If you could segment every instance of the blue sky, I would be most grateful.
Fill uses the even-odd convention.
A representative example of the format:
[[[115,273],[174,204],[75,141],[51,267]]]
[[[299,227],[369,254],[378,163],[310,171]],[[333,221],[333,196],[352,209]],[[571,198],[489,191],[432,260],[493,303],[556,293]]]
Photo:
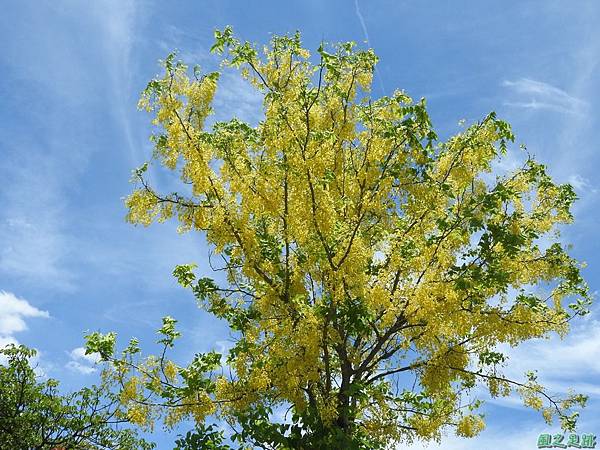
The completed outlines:
[[[160,70],[156,62],[175,48],[186,62],[214,70],[218,62],[208,53],[214,29],[232,25],[242,39],[263,43],[273,33],[301,30],[306,48],[315,49],[320,41],[367,41],[381,58],[373,91],[376,96],[401,88],[414,98],[426,97],[432,119],[443,137],[457,131],[460,118],[473,123],[493,110],[513,125],[518,141],[545,163],[558,182],[572,182],[580,198],[575,208],[576,223],[564,230],[564,240],[573,244],[573,254],[589,264],[584,273],[593,291],[599,288],[600,260],[596,226],[600,218],[599,183],[600,77],[600,3],[593,1],[463,1],[445,2],[377,0],[261,2],[209,1],[37,1],[4,2],[0,19],[0,234],[0,344],[17,341],[38,348],[44,373],[62,380],[67,388],[94,382],[98,372],[80,351],[85,330],[116,330],[124,339],[134,336],[151,343],[162,316],[169,314],[179,319],[184,336],[175,354],[183,361],[196,352],[226,346],[227,329],[196,308],[192,296],[177,286],[170,274],[175,265],[195,261],[205,269],[207,250],[202,235],[178,235],[169,223],[145,229],[125,224],[122,197],[130,193],[130,171],[151,155],[149,117],[136,109],[137,98],[148,80]],[[541,379],[558,392],[571,385],[592,399],[581,420],[580,431],[600,434],[600,322],[597,306],[592,315],[574,325],[573,332],[565,341],[535,342],[510,351],[513,359],[506,373],[518,376],[529,368],[538,368]],[[535,449],[538,432],[558,430],[544,425],[540,415],[524,410],[512,398],[487,404],[488,429],[474,442],[448,437],[443,449]],[[260,98],[230,72],[223,77],[215,108],[220,119],[235,116],[256,123],[260,114]],[[163,435],[159,448],[167,448],[173,437]],[[498,169],[509,168],[517,159],[508,157]]]

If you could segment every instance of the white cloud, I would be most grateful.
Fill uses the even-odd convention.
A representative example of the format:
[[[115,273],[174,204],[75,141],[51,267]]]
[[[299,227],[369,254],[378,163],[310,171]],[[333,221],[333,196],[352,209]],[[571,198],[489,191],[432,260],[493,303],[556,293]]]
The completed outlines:
[[[66,365],[67,368],[74,371],[78,372],[82,374],[87,375],[94,373],[97,369],[93,367],[83,364],[77,361],[69,361]]]
[[[27,325],[24,318],[46,318],[50,317],[47,311],[40,310],[30,304],[27,300],[18,298],[14,294],[4,291],[0,291],[0,349],[12,344],[16,345],[20,344],[13,334],[23,331],[27,329]],[[5,364],[6,358],[2,355],[0,358],[0,364]],[[38,374],[43,374],[43,370],[38,368]]]
[[[97,364],[101,359],[98,353],[85,354],[85,348],[81,347],[77,347],[69,353],[70,357],[74,360],[82,360],[87,362],[91,364]]]
[[[234,346],[234,342],[230,340],[219,340],[215,341],[215,351],[220,354],[223,355],[223,362],[227,356],[229,352]]]
[[[18,342],[14,337],[10,336],[0,336],[0,348],[3,348],[11,344],[18,345]]]
[[[14,338],[11,336],[0,336],[0,349],[4,348],[9,345],[13,344],[14,345],[18,345],[18,341]],[[0,355],[0,365],[4,365],[7,361],[6,357],[4,355]]]
[[[49,318],[49,313],[38,309],[30,304],[27,300],[20,299],[13,294],[5,291],[0,291],[0,339],[10,339],[14,333],[26,330],[27,328],[24,318],[35,317]]]
[[[68,353],[71,359],[66,365],[67,368],[85,375],[88,375],[97,371],[97,369],[93,366],[100,361],[100,355],[96,353],[89,354],[85,355],[85,349],[82,347],[77,347]]]
[[[514,107],[537,110],[543,109],[555,111],[568,114],[580,115],[584,113],[588,106],[586,102],[569,94],[565,91],[550,84],[544,82],[526,78],[522,78],[514,81],[506,80],[501,84],[508,88],[515,95],[515,100],[506,101],[505,105]]]

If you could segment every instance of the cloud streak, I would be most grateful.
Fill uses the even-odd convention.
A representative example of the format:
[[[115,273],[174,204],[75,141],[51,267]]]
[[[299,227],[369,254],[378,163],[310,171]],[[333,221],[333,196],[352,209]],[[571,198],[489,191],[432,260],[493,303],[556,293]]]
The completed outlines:
[[[355,0],[355,12],[360,24],[366,41],[369,46],[371,46],[371,43],[369,35],[367,26],[359,6],[359,0]],[[375,66],[375,70],[382,94],[385,94],[385,89],[382,78],[380,74],[377,66]]]
[[[514,81],[506,80],[501,84],[510,91],[515,98],[515,100],[503,102],[507,106],[535,110],[548,110],[566,114],[583,115],[587,109],[588,104],[584,101],[569,94],[565,91],[550,84],[544,82],[526,78],[522,78]]]
[[[515,349],[507,349],[510,354],[510,361],[507,374],[512,377],[522,376],[525,371],[534,368],[538,370],[541,381],[553,385],[554,389],[564,391],[571,386],[574,379],[585,383],[584,380],[598,379],[600,375],[600,322],[588,319],[572,332],[562,341],[558,336],[554,336],[549,340],[539,339],[528,342]],[[600,391],[600,385],[595,384],[594,395]]]

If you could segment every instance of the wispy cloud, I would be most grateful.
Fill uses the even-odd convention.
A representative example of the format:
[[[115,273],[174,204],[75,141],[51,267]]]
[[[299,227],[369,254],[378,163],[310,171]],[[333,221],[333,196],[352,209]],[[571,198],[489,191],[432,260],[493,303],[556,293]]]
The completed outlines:
[[[508,430],[502,427],[495,427],[484,431],[481,435],[476,438],[467,439],[458,437],[454,435],[442,437],[442,444],[434,443],[424,443],[418,442],[408,446],[402,445],[397,447],[397,450],[405,449],[410,450],[434,450],[438,449],[451,450],[476,450],[500,448],[503,450],[519,450],[535,448],[539,434],[548,431],[548,427],[531,427],[531,424],[521,424],[521,426],[513,426]]]
[[[190,67],[199,64],[204,71],[219,70],[221,74],[213,103],[214,111],[214,116],[209,117],[208,126],[213,121],[230,120],[232,116],[256,126],[262,115],[262,107],[263,95],[246,80],[242,78],[238,70],[224,67],[219,67],[220,57],[209,52],[210,44],[204,41],[193,34],[180,27],[167,25],[164,32],[165,38],[156,42],[164,53],[161,58],[171,52],[176,51],[178,58]]]
[[[191,66],[198,64],[205,68],[205,67],[214,65],[217,60],[210,52],[210,44],[204,41],[195,33],[191,33],[178,26],[171,24],[165,26],[160,39],[156,42],[163,53],[160,58],[166,57],[167,54],[175,51],[180,59],[185,63]]]
[[[0,216],[0,273],[33,284],[43,284],[45,288],[73,291],[77,288],[79,273],[78,233],[74,230],[74,215],[70,202],[102,137],[96,130],[101,128],[122,138],[121,142],[133,147],[126,110],[132,67],[130,56],[134,33],[135,2],[114,0],[85,6],[74,3],[67,8],[50,3],[26,11],[28,19],[17,27],[7,21],[1,21],[4,36],[14,36],[13,42],[0,57],[0,63],[5,69],[2,81],[9,83],[14,79],[19,81],[19,96],[6,100],[6,127],[0,131],[2,159],[0,163],[0,174],[5,188],[0,188],[0,200],[3,206]],[[17,120],[11,123],[10,109],[18,109],[12,102],[25,105],[27,121]],[[92,117],[101,109],[101,116],[111,116],[118,125],[116,129],[109,123],[100,123]],[[72,36],[82,36],[84,31],[99,37],[84,43]]]
[[[549,340],[541,339],[531,341],[513,349],[508,349],[510,354],[509,375],[515,377],[523,374],[526,370],[537,369],[541,380],[552,384],[556,390],[566,391],[574,379],[581,381],[596,379],[600,376],[600,322],[595,320],[587,319],[576,328],[563,341],[556,335]]]
[[[590,180],[578,174],[574,174],[568,177],[568,183],[572,185],[575,190],[579,195],[584,194],[588,192],[594,193],[598,192]]]
[[[584,114],[587,107],[588,106],[586,102],[569,94],[565,91],[548,83],[527,78],[522,78],[514,81],[504,80],[502,85],[510,90],[513,95],[514,99],[503,103],[507,106],[536,110],[541,110],[545,109],[562,113],[579,115]]]
[[[11,183],[12,189],[0,194],[4,207],[0,217],[0,272],[29,281],[44,282],[51,286],[64,290],[71,290],[73,286],[74,274],[65,267],[65,257],[69,250],[61,219],[64,215],[65,203],[61,190],[57,182],[48,176],[52,164],[47,157],[42,156],[36,161],[32,159],[14,170],[4,179]]]
[[[237,71],[223,71],[214,100],[214,104],[215,114],[214,119],[219,120],[227,120],[236,117],[255,126],[261,118],[262,114],[262,95],[247,81],[241,77]]]
[[[142,146],[134,137],[130,118],[130,114],[135,108],[138,93],[132,89],[135,66],[132,62],[132,50],[135,43],[135,31],[142,16],[135,0],[109,0],[104,2],[95,2],[90,5],[90,14],[96,21],[102,37],[101,42],[106,60],[106,66],[111,84],[111,88],[107,93],[110,97],[112,107],[110,111],[115,119],[126,142],[133,162],[138,163],[137,153]]]
[[[525,372],[535,371],[542,385],[552,394],[564,395],[572,390],[596,400],[600,399],[600,385],[596,381],[600,375],[600,322],[588,318],[579,327],[562,340],[556,334],[548,339],[537,339],[526,342],[517,347],[506,345],[499,346],[498,350],[508,356],[508,361],[503,371],[504,375],[511,380],[525,382]],[[514,393],[507,397],[490,398],[489,393],[484,386],[478,386],[471,393],[469,398],[482,400],[494,406],[523,411],[531,410],[523,405],[523,401],[518,394]]]
[[[532,340],[516,348],[505,346],[500,349],[511,358],[504,372],[507,377],[514,380],[523,380],[525,371],[536,370],[541,383],[553,394],[565,394],[571,387],[575,392],[587,395],[593,400],[600,399],[600,385],[596,382],[600,375],[600,322],[591,318],[587,318],[562,341],[557,335],[547,339]],[[424,450],[450,449],[473,450],[497,448],[500,443],[503,450],[518,450],[535,447],[539,433],[547,433],[549,429],[558,431],[558,424],[549,428],[538,414],[523,406],[522,400],[516,395],[491,399],[483,387],[473,391],[473,396],[488,402],[492,409],[486,412],[486,421],[488,426],[479,437],[472,439],[464,439],[456,436],[451,433],[443,438],[441,444],[416,442],[412,445],[401,445],[397,449]],[[516,421],[511,422],[510,433],[501,424],[506,417],[506,413],[501,410],[505,408],[532,412],[530,420],[526,422]],[[583,431],[596,429],[598,420],[592,415],[593,410],[584,409],[578,428]]]

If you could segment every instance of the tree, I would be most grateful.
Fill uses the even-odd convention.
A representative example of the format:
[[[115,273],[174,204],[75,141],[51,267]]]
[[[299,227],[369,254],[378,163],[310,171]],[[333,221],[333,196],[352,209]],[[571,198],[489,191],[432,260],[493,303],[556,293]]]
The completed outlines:
[[[39,450],[62,449],[148,449],[155,447],[136,437],[134,429],[118,428],[119,424],[127,422],[120,411],[118,399],[104,391],[104,386],[93,386],[68,395],[61,395],[58,390],[58,382],[51,379],[40,381],[29,361],[36,354],[35,350],[12,344],[0,350],[0,355],[6,359],[6,364],[0,364],[0,450],[33,449]]]
[[[189,366],[179,366],[164,357],[178,335],[173,318],[166,318],[161,329],[162,357],[142,358],[136,343],[116,357],[114,335],[90,334],[88,347],[116,365],[125,388],[132,416],[162,418],[169,424],[191,416],[201,425],[211,416],[226,421],[234,428],[233,440],[263,448],[386,448],[400,441],[439,439],[444,428],[451,427],[461,436],[474,436],[485,427],[472,391],[477,384],[486,387],[492,397],[518,392],[526,405],[541,411],[547,422],[558,416],[564,429],[573,429],[584,395],[552,396],[530,371],[522,381],[505,378],[502,369],[508,357],[497,348],[556,333],[564,337],[571,319],[586,312],[591,300],[577,261],[568,255],[556,228],[572,221],[571,206],[576,196],[571,186],[554,184],[544,166],[528,155],[521,169],[494,178],[492,165],[515,139],[509,125],[493,113],[443,142],[434,132],[423,100],[414,103],[402,90],[376,99],[369,92],[377,58],[371,50],[357,50],[352,42],[318,48],[316,61],[301,46],[299,34],[273,37],[262,56],[252,44],[239,42],[229,28],[215,33],[214,52],[227,55],[224,64],[237,69],[264,98],[262,119],[256,127],[235,118],[205,126],[220,73],[203,74],[197,66],[190,78],[187,66],[170,55],[164,62],[165,74],[149,82],[139,106],[154,114],[153,163],[179,174],[182,190],[162,194],[149,181],[148,162],[134,172],[138,187],[127,199],[128,221],[146,226],[176,217],[182,231],[203,231],[227,278],[227,284],[194,275],[195,265],[180,265],[173,272],[183,287],[191,289],[203,309],[229,324],[235,344],[222,364],[220,353],[198,354]],[[287,420],[274,420],[283,411]]]

